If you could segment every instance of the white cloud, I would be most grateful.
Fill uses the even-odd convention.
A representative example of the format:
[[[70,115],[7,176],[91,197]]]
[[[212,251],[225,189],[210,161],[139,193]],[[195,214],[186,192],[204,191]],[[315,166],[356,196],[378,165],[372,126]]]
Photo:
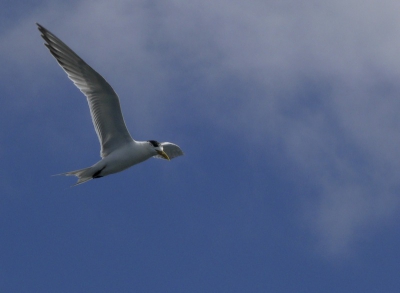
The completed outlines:
[[[170,1],[158,2],[143,1],[80,1],[69,7],[46,6],[3,36],[0,41],[3,58],[26,69],[28,77],[36,73],[36,69],[45,67],[45,76],[57,71],[49,57],[38,51],[45,48],[37,47],[38,33],[31,29],[35,21],[41,22],[65,41],[109,80],[121,96],[142,96],[140,108],[135,101],[124,100],[126,117],[137,117],[133,124],[153,113],[142,133],[155,128],[158,113],[179,101],[195,110],[188,114],[204,119],[203,123],[216,126],[219,131],[235,133],[256,141],[271,140],[279,141],[294,164],[298,165],[308,179],[321,192],[304,211],[325,252],[336,254],[346,251],[352,243],[374,223],[386,221],[398,210],[396,188],[400,170],[400,125],[398,118],[400,89],[397,81],[400,77],[400,61],[398,54],[400,47],[400,23],[398,19],[399,3],[395,1],[360,1],[354,0],[329,2],[311,1],[215,1]],[[181,87],[197,86],[210,95],[200,100],[178,95],[177,80],[185,78],[184,68],[198,78]],[[224,95],[232,85],[238,86],[244,93],[228,96]],[[159,97],[166,93],[171,95],[161,103]]]

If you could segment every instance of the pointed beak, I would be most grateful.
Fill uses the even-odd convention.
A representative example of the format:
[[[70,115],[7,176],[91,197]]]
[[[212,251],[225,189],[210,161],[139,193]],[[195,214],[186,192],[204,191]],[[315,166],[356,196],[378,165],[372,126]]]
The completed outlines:
[[[170,159],[167,154],[163,151],[156,150],[158,151],[156,152],[164,158],[168,160],[170,160]]]

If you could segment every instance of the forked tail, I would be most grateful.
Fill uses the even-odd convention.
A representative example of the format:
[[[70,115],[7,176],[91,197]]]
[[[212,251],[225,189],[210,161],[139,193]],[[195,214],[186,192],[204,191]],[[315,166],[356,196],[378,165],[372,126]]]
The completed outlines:
[[[86,168],[78,170],[68,172],[54,175],[52,176],[57,176],[61,175],[66,176],[74,176],[78,177],[78,179],[77,183],[72,186],[75,186],[84,183],[92,179],[93,179],[93,172],[92,167],[87,167],[89,168]]]

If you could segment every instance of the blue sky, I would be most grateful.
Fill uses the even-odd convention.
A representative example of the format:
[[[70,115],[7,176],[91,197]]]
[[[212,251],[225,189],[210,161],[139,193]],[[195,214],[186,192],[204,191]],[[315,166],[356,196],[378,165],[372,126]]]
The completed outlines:
[[[0,195],[0,290],[6,292],[397,292],[400,288],[399,182],[400,168],[400,86],[400,38],[399,3],[395,1],[337,1],[330,3],[315,1],[248,1],[238,0],[171,1],[44,1],[35,3],[5,1],[1,10],[0,37],[0,85],[2,106],[0,110]],[[40,23],[58,36],[109,81],[119,95],[127,125],[134,139],[168,141],[180,144],[186,155],[169,162],[152,159],[123,172],[71,188],[75,179],[50,175],[90,166],[99,160],[99,146],[85,98],[75,87],[44,46],[34,22]]]

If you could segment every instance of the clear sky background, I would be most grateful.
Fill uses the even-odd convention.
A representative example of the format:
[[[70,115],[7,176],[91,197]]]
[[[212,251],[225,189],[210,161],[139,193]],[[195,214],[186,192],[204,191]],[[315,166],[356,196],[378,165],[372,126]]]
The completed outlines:
[[[400,183],[400,2],[376,0],[298,1],[293,0],[93,1],[3,1],[0,5],[0,206],[0,292],[190,292],[400,292],[400,256],[399,204]],[[100,150],[85,98],[72,83],[44,46],[35,22],[40,23],[60,38],[109,81],[119,95],[126,123],[133,137],[138,140],[170,141],[180,145],[186,154],[170,162],[152,159],[123,172],[70,188],[76,178],[49,176],[86,167],[98,162]]]

